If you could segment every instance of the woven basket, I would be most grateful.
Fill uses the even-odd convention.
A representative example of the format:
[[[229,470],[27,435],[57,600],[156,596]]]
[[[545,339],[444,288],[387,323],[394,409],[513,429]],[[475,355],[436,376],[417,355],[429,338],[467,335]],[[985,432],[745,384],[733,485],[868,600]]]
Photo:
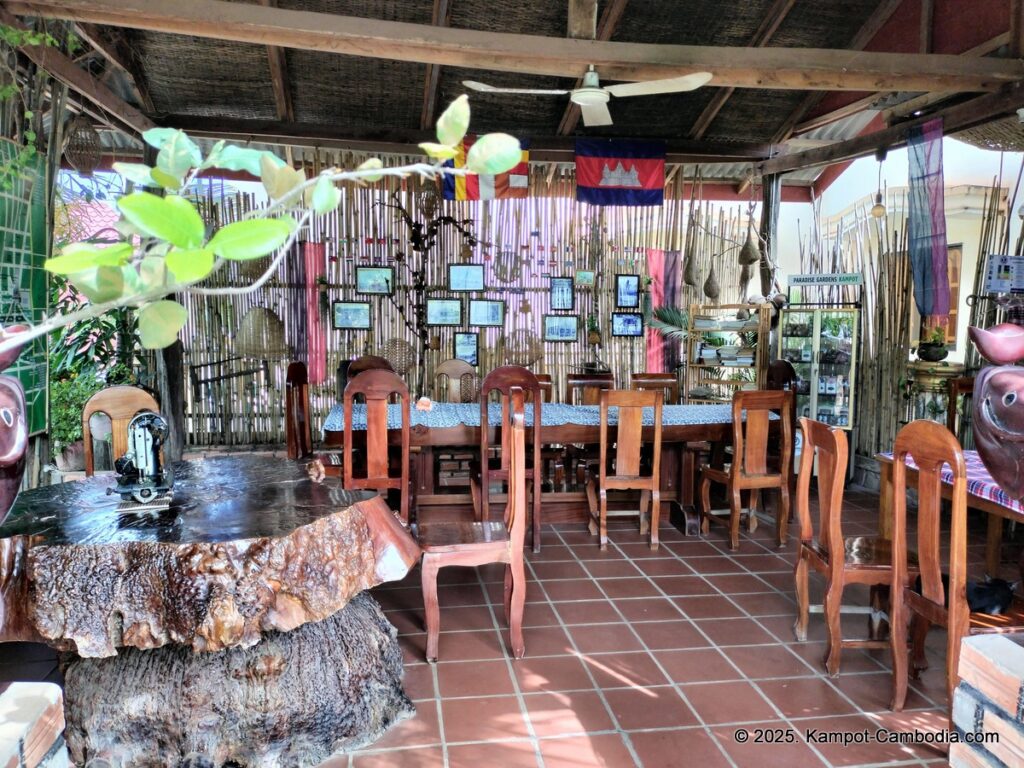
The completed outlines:
[[[90,177],[101,161],[102,153],[101,138],[88,118],[79,115],[70,124],[67,129],[67,134],[64,146],[64,155],[69,164],[82,176]]]
[[[991,122],[953,134],[954,138],[983,149],[1012,152],[1019,152],[1024,151],[1024,126],[1019,121],[1018,116],[1014,116]]]
[[[285,329],[283,321],[271,310],[261,307],[253,307],[243,317],[235,336],[233,348],[236,355],[261,359],[279,359],[291,356],[291,352],[285,340]]]
[[[417,354],[415,348],[406,340],[399,338],[391,338],[386,341],[378,354],[387,360],[397,374],[404,375],[416,364]]]

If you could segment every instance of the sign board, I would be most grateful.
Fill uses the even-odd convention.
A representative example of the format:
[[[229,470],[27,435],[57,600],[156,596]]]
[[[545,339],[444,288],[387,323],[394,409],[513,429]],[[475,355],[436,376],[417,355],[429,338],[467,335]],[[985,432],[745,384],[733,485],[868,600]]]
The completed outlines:
[[[986,293],[1007,294],[1017,294],[1024,293],[1024,257],[1020,256],[991,254],[989,258],[986,272],[985,289]]]
[[[861,285],[863,281],[863,276],[859,273],[834,273],[830,274],[813,274],[793,275],[789,277],[789,286],[809,286],[814,285],[837,286],[852,286]]]

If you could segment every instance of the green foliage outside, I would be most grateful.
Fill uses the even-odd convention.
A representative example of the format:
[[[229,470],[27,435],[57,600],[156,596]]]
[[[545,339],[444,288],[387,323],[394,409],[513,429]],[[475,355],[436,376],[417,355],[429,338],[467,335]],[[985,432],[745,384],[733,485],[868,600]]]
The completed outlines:
[[[57,455],[66,447],[83,438],[82,425],[82,414],[86,403],[91,396],[106,385],[92,370],[86,369],[79,373],[74,373],[63,379],[51,383],[50,422],[50,434],[52,454]]]

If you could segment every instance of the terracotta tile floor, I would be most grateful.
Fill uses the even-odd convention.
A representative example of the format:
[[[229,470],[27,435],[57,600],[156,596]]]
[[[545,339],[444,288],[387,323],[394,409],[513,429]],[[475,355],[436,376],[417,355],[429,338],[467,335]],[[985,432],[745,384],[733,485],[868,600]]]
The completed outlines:
[[[499,567],[442,570],[440,662],[426,665],[418,571],[399,584],[378,588],[374,593],[399,632],[406,660],[406,690],[416,702],[418,717],[397,726],[372,748],[350,757],[350,766],[543,766],[547,768],[598,766],[686,766],[715,767],[946,765],[945,755],[936,748],[868,744],[848,745],[809,743],[806,733],[945,728],[946,704],[942,677],[944,633],[935,630],[929,640],[930,669],[913,686],[904,714],[889,712],[890,679],[887,652],[845,650],[841,677],[831,680],[823,672],[824,633],[821,615],[812,614],[808,642],[794,642],[793,543],[779,551],[772,546],[770,524],[743,536],[739,554],[729,553],[722,528],[703,538],[687,538],[669,526],[662,527],[660,551],[651,554],[629,521],[611,523],[611,549],[603,554],[582,525],[545,526],[541,555],[528,554],[529,580],[525,620],[526,659],[515,661],[508,656]],[[874,530],[877,519],[877,495],[847,492],[844,520],[855,531]],[[984,520],[971,518],[971,574],[983,573]],[[739,730],[774,729],[787,743],[738,743],[734,735]],[[846,637],[865,636],[867,620],[862,614],[843,616]],[[867,589],[851,587],[843,602],[866,605]],[[1015,554],[1007,544],[1003,577],[1014,578]],[[821,603],[821,581],[812,575],[812,601]]]

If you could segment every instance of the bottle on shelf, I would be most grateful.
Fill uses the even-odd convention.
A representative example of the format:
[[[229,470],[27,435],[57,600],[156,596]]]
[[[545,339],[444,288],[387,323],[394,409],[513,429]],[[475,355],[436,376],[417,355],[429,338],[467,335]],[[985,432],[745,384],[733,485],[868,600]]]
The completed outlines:
[[[801,350],[801,362],[810,362],[812,359],[812,346],[810,342],[806,342],[803,346]]]

